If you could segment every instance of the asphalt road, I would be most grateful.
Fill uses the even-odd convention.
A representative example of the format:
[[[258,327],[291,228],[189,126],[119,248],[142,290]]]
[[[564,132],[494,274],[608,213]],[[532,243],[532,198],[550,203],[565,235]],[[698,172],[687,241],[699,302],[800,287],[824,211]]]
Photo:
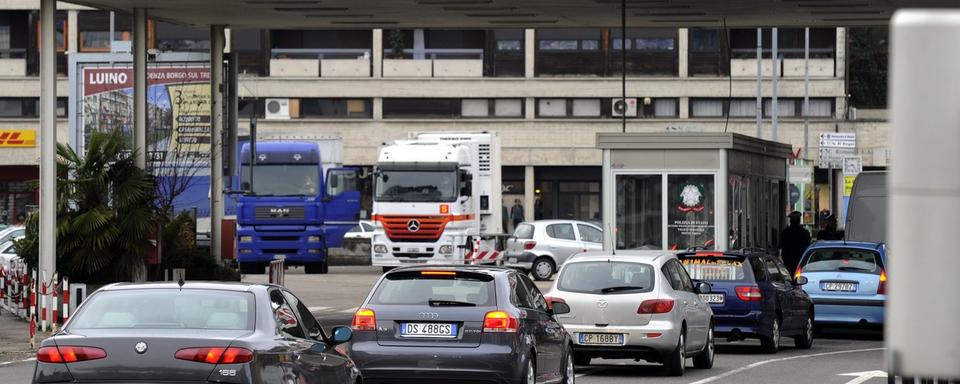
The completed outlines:
[[[759,342],[746,341],[733,343],[719,342],[714,369],[696,370],[689,360],[687,374],[681,378],[665,377],[660,366],[643,362],[594,359],[591,366],[577,368],[577,380],[581,383],[607,384],[643,382],[700,384],[721,383],[765,384],[770,383],[825,383],[876,384],[885,383],[887,379],[842,375],[883,370],[883,343],[878,333],[853,333],[848,330],[828,330],[826,334],[819,334],[811,350],[799,350],[792,347],[792,340],[784,342],[785,347],[776,356],[759,353]],[[286,276],[285,285],[304,301],[327,328],[339,325],[348,325],[354,312],[380,274],[379,268],[365,267],[332,267],[329,275],[304,275],[300,269],[291,269]],[[0,384],[30,383],[34,362],[29,361],[0,362]],[[266,275],[245,276],[245,281],[266,282]],[[548,282],[537,284],[544,290],[549,286]]]

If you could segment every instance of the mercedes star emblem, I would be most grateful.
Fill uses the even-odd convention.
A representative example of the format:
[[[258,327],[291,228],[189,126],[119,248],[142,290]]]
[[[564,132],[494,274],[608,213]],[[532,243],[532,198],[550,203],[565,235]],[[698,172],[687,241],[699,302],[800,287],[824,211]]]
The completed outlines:
[[[135,346],[135,350],[138,354],[142,354],[146,352],[147,348],[147,344],[145,342],[141,341],[142,342],[138,342]]]
[[[607,308],[608,304],[608,302],[604,299],[600,299],[597,303],[597,307],[601,309],[603,309]]]
[[[408,231],[412,232],[416,232],[420,229],[421,225],[419,221],[415,219],[412,219],[408,221],[407,226]]]

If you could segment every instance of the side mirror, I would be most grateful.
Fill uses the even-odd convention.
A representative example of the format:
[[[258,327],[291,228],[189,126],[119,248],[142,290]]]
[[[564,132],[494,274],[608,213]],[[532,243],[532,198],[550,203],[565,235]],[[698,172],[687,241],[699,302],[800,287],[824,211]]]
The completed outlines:
[[[560,315],[567,314],[571,312],[569,305],[564,302],[554,302],[552,305],[552,311],[554,315]]]
[[[698,294],[708,294],[712,292],[712,288],[710,284],[706,282],[698,282],[696,286],[696,290]]]
[[[807,284],[809,281],[807,280],[809,279],[804,276],[797,276],[794,281],[794,285],[798,286],[802,286]]]
[[[342,327],[337,327],[333,329],[332,341],[337,344],[345,343],[352,339],[352,330],[348,327],[344,327],[340,326]]]
[[[460,191],[460,195],[463,197],[468,197],[472,195],[472,182],[470,181],[466,181],[462,183],[462,186]]]

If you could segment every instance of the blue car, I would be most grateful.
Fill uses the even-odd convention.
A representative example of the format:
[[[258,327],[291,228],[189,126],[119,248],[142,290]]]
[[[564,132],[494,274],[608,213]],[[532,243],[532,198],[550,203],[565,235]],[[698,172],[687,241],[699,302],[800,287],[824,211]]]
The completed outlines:
[[[806,251],[800,262],[795,275],[808,278],[809,283],[803,288],[811,297],[815,305],[815,324],[820,325],[855,325],[881,328],[884,323],[884,308],[886,300],[886,247],[883,243],[830,241],[819,241],[812,244]]]
[[[765,353],[775,353],[779,350],[782,337],[793,337],[797,348],[807,349],[813,345],[813,329],[814,307],[809,295],[800,287],[806,282],[806,278],[794,279],[778,257],[774,257],[761,250],[741,250],[727,252],[705,251],[681,253],[677,255],[693,280],[709,282],[712,287],[712,293],[700,295],[702,300],[710,304],[715,316],[715,332],[718,337],[725,337],[730,341],[759,337],[762,349]]]

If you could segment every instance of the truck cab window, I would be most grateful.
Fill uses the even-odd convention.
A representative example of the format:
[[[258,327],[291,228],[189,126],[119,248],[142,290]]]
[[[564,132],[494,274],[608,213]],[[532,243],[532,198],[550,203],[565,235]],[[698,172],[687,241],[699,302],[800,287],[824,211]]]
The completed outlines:
[[[456,168],[442,169],[432,169],[428,168],[418,169],[412,167],[400,169],[380,169],[376,176],[375,200],[382,202],[451,202],[456,201],[458,194],[458,174]]]

